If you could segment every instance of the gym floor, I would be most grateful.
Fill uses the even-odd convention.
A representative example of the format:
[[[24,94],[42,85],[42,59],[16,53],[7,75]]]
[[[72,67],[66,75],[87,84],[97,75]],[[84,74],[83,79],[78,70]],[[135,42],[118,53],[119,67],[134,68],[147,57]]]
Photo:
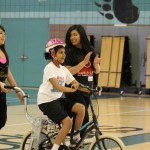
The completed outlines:
[[[149,150],[150,144],[150,120],[149,122],[150,114],[150,97],[147,95],[126,95],[120,96],[119,94],[115,94],[103,93],[101,97],[96,100],[92,100],[96,114],[98,115],[98,119],[100,126],[100,128],[103,134],[112,134],[122,139],[128,150]],[[25,116],[24,111],[24,105],[8,105],[8,120],[6,125],[0,132],[0,150],[19,150],[22,139],[25,134],[30,131],[32,127],[29,123]],[[42,114],[35,103],[28,105],[28,109],[30,114],[34,116],[42,116]],[[89,112],[91,114],[90,109]],[[13,103],[13,98],[12,101]]]

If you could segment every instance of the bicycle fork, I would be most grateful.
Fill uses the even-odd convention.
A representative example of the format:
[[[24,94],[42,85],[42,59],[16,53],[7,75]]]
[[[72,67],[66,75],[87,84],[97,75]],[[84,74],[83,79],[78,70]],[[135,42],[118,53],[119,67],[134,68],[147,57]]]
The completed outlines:
[[[44,120],[42,119],[44,118],[36,118],[35,122],[33,123],[32,124],[33,134],[31,134],[31,140],[29,148],[29,150],[38,150],[39,148],[39,144],[42,139],[41,140],[42,136],[41,138],[41,132]]]
[[[29,150],[38,150],[38,147],[37,136],[36,137],[33,133],[33,135],[31,135],[31,141],[29,146]]]

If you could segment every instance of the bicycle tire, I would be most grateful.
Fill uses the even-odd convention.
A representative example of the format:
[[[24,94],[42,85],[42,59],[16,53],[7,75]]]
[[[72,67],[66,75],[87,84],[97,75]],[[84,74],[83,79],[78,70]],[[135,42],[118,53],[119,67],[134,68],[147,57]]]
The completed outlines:
[[[31,137],[31,136],[33,133],[33,131],[29,131],[24,137],[21,143],[20,150],[28,150],[29,148]],[[44,139],[41,143],[42,143],[40,147],[39,145],[39,147],[38,150],[43,150],[47,149],[43,147],[45,146],[42,146],[42,145],[46,144],[43,142],[46,142],[47,145],[49,142],[49,147],[51,143],[51,146],[54,144],[50,142],[50,139],[48,139],[47,134],[43,131],[41,131],[41,135],[43,135]],[[35,148],[31,149],[31,150],[35,150],[33,149]]]
[[[99,136],[98,141],[97,142],[96,137],[94,140],[91,144],[89,150],[112,150],[112,149],[115,150],[126,150],[126,148],[124,144],[119,138],[112,135],[103,135]],[[99,141],[100,149],[98,147],[98,143]]]

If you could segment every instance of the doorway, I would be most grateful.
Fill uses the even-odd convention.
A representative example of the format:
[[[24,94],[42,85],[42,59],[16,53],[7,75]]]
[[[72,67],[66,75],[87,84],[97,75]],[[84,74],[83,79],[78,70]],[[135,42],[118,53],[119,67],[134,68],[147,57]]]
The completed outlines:
[[[45,66],[47,62],[44,58],[44,55],[45,45],[49,38],[49,19],[2,19],[2,24],[5,28],[6,32],[6,49],[8,53],[10,61],[10,68],[14,77],[17,82],[19,86],[36,87],[37,87],[41,84],[43,73],[44,66]]]

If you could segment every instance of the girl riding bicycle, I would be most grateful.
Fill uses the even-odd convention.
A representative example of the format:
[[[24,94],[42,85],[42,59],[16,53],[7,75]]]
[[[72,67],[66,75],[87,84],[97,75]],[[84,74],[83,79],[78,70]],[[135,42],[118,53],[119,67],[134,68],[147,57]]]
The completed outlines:
[[[46,44],[45,59],[50,60],[52,60],[46,66],[44,70],[43,78],[43,82],[40,86],[38,93],[38,105],[41,111],[50,118],[53,122],[62,124],[62,128],[60,129],[56,138],[53,146],[51,150],[55,150],[59,149],[60,145],[63,141],[67,134],[70,130],[72,126],[72,119],[67,114],[72,112],[76,114],[75,125],[74,129],[77,131],[82,125],[83,120],[85,113],[85,109],[84,105],[79,103],[73,102],[70,103],[70,99],[66,98],[62,98],[63,91],[64,92],[74,92],[78,89],[79,85],[79,84],[71,74],[67,68],[61,65],[64,61],[66,56],[65,51],[65,44],[62,40],[57,38],[53,38]],[[67,87],[65,87],[65,84],[71,84],[73,88]],[[74,140],[76,140],[80,137],[79,134],[74,137]]]

